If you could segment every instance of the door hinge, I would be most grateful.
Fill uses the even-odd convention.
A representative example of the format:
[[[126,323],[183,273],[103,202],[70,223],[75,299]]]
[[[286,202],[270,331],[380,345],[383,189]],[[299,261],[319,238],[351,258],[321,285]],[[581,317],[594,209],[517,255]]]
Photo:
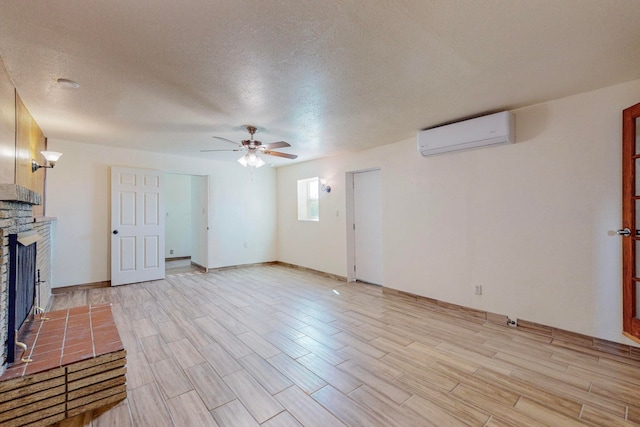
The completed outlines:
[[[355,230],[355,222],[353,225],[353,230]]]

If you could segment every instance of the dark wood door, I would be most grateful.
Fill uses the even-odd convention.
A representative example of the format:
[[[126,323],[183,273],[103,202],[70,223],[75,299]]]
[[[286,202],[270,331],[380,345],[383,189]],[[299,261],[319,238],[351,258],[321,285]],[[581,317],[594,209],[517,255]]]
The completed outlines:
[[[622,167],[623,177],[623,229],[617,232],[623,236],[623,327],[624,334],[635,341],[640,342],[640,294],[639,290],[640,286],[640,268],[638,264],[638,248],[640,244],[640,232],[637,228],[639,222],[640,208],[640,182],[636,181],[640,178],[640,125],[640,103],[623,110],[623,139],[622,143],[623,159]]]

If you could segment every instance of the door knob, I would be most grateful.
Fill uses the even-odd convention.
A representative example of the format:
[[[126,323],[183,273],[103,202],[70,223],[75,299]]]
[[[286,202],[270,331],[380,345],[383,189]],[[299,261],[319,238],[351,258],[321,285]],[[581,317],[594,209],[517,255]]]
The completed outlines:
[[[624,237],[628,237],[631,235],[631,231],[629,228],[625,228],[616,231],[616,234]]]
[[[118,233],[118,230],[114,230],[113,233],[115,235],[119,234]]]

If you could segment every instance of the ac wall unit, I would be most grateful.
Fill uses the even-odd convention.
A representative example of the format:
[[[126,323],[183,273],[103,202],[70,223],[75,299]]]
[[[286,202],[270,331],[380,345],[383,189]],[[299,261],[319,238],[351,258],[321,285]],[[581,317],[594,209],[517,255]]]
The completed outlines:
[[[429,129],[418,132],[417,139],[418,150],[422,156],[427,156],[487,146],[501,145],[515,142],[515,116],[509,112],[500,112]]]

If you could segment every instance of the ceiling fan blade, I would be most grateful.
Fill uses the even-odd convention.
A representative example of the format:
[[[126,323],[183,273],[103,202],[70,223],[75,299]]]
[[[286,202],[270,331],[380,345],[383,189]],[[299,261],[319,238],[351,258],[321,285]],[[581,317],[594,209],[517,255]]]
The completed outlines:
[[[295,159],[299,156],[290,154],[280,152],[272,151],[268,150],[264,150],[263,153],[269,155],[291,159]]]
[[[243,149],[239,148],[235,149],[214,149],[200,150],[200,152],[227,152],[240,151],[244,151]]]
[[[265,146],[265,149],[272,149],[289,147],[291,146],[290,144],[284,141],[278,141],[280,142],[275,142],[263,145],[264,148]]]
[[[231,143],[237,146],[238,145],[239,145],[238,143],[230,140],[226,138],[215,136],[213,136],[213,138],[226,142]]]

